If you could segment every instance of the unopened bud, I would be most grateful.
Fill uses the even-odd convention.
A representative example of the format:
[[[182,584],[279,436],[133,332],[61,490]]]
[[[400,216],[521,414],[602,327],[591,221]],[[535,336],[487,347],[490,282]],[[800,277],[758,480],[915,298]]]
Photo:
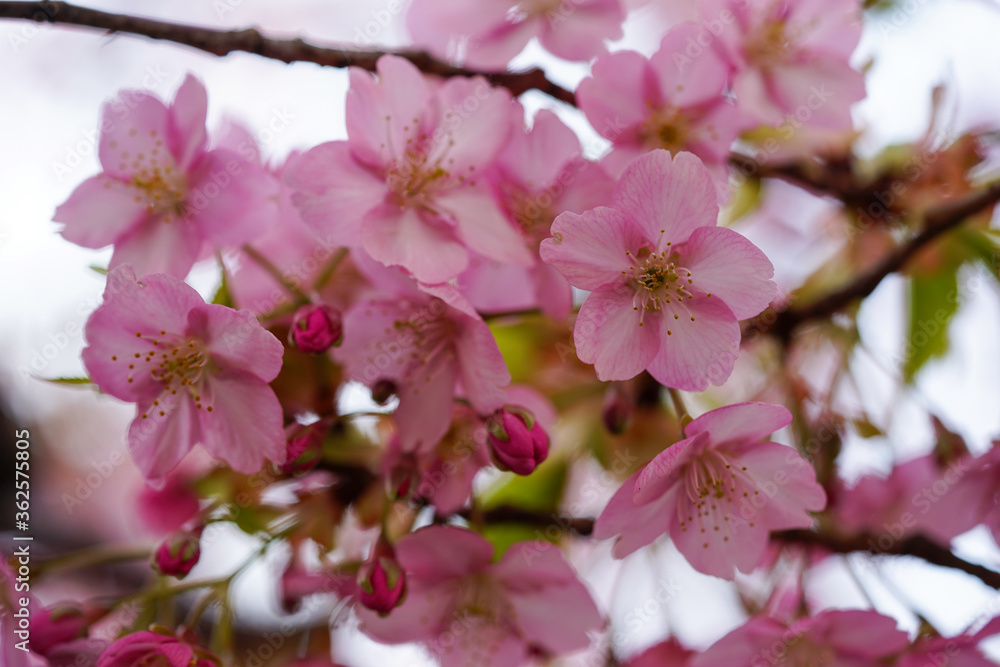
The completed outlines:
[[[489,441],[495,464],[502,470],[507,470],[519,475],[528,475],[547,458],[549,446],[548,436],[531,413],[517,406],[506,406],[486,421],[487,429],[489,433]]]
[[[324,304],[309,304],[299,309],[295,314],[289,334],[289,342],[304,353],[311,354],[319,354],[340,343],[342,339],[342,320],[341,313],[336,309]]]
[[[619,435],[626,430],[632,414],[632,405],[620,386],[611,386],[605,395],[602,411],[602,422],[610,434]]]
[[[362,564],[358,572],[358,599],[364,606],[384,616],[401,603],[406,591],[406,579],[405,574],[396,559],[392,546],[381,536],[373,548],[371,559]]]
[[[163,574],[183,579],[191,570],[200,558],[200,533],[184,531],[170,536],[161,544],[154,557],[153,566]]]
[[[284,463],[278,467],[284,474],[301,474],[314,469],[322,458],[322,441],[330,425],[326,421],[320,421],[307,425],[295,424],[286,429],[286,458]]]

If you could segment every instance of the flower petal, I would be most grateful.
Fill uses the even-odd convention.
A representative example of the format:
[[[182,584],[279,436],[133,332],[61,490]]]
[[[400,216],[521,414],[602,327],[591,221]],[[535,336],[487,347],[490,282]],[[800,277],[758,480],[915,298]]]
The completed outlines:
[[[284,347],[280,341],[259,323],[255,315],[249,311],[241,311],[215,304],[203,304],[194,307],[189,313],[186,335],[197,336],[203,340],[214,363],[224,370],[232,369],[245,371],[265,382],[273,381],[281,369]]]
[[[100,161],[107,176],[129,182],[141,170],[134,164],[147,165],[155,162],[162,168],[170,167],[177,168],[166,142],[170,141],[170,122],[168,110],[162,101],[147,93],[134,90],[125,90],[120,92],[118,97],[103,106],[99,150]]]
[[[177,165],[185,172],[207,147],[207,131],[206,127],[207,107],[207,93],[202,83],[194,75],[188,74],[179,88],[169,109],[168,122],[171,152],[177,160]]]
[[[762,440],[791,423],[792,415],[785,407],[761,402],[745,402],[715,409],[696,418],[685,427],[685,434],[689,437],[706,432],[714,446],[721,446],[726,443],[755,442]]]
[[[146,199],[138,188],[131,184],[101,174],[86,180],[77,187],[66,201],[57,208],[53,216],[53,221],[66,224],[60,233],[70,242],[89,248],[100,248],[111,244],[148,216]]]
[[[134,227],[125,235],[116,240],[115,249],[109,265],[113,269],[129,264],[134,268],[137,275],[144,276],[148,274],[166,274],[180,278],[186,277],[199,256],[203,243],[203,238],[198,227],[190,223],[184,218],[175,218],[168,222],[161,216],[149,216],[140,224]]]
[[[580,360],[585,363],[594,364],[597,375],[602,381],[617,380],[626,380],[636,376],[655,359],[661,346],[660,338],[662,329],[658,326],[661,318],[648,318],[642,327],[644,311],[634,309],[632,302],[634,294],[624,283],[593,291],[585,301],[578,315],[574,330],[574,339]]]
[[[141,401],[137,404],[137,416],[130,424],[128,432],[128,446],[133,458],[147,480],[158,485],[168,473],[175,468],[202,436],[193,401],[184,391],[174,394],[164,390],[159,396]],[[153,400],[159,401],[154,405]]]
[[[445,282],[462,272],[468,264],[468,252],[446,225],[432,219],[431,215],[419,212],[413,208],[383,204],[372,210],[366,217],[361,233],[361,239],[365,250],[374,259],[388,266],[401,266],[410,271],[417,280],[431,284]]]
[[[506,394],[503,388],[510,384],[511,377],[501,352],[493,335],[486,323],[480,320],[459,316],[461,330],[455,340],[456,351],[461,387],[467,399],[480,414],[486,414],[502,407]]]
[[[587,290],[596,290],[603,286],[622,281],[622,272],[629,268],[631,260],[628,252],[634,253],[646,243],[638,228],[621,212],[607,207],[599,207],[581,214],[564,212],[555,219],[551,229],[553,238],[542,240],[539,252],[543,261],[555,267],[574,286]]]
[[[703,391],[710,383],[717,386],[725,382],[732,373],[739,352],[740,328],[730,309],[721,300],[714,297],[696,296],[681,303],[675,301],[662,307],[664,327],[669,333],[661,342],[658,353],[648,365],[649,372],[658,381],[666,386],[687,391]]]
[[[207,451],[215,457],[224,461],[239,473],[250,474],[260,471],[267,461],[284,462],[286,446],[281,405],[270,386],[252,374],[233,369],[210,374],[204,381],[202,403],[205,407],[197,411],[203,435],[202,443]]]

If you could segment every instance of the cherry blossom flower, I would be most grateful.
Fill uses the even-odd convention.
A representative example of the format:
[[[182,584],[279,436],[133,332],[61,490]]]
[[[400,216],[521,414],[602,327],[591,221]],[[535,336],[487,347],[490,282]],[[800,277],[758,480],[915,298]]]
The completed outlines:
[[[988,659],[978,647],[979,643],[988,638],[1000,634],[1000,617],[992,619],[976,632],[972,632],[970,628],[958,636],[950,637],[918,637],[893,666],[896,667],[926,667],[930,666],[951,667],[994,667],[996,663]]]
[[[194,289],[172,276],[157,273],[137,280],[131,267],[123,266],[109,273],[103,304],[90,316],[85,331],[88,344],[81,355],[92,380],[105,392],[121,400],[137,403],[137,415],[129,427],[128,444],[133,456],[148,481],[159,482],[199,442],[213,455],[227,462],[233,469],[247,474],[259,471],[266,459],[282,463],[286,450],[281,406],[268,384],[280,371],[284,346],[249,313],[205,302]]]
[[[556,269],[542,262],[538,256],[539,243],[549,236],[552,223],[557,214],[566,211],[578,213],[611,202],[614,182],[599,166],[583,158],[579,138],[553,112],[544,109],[538,112],[529,131],[524,130],[523,109],[518,105],[511,118],[512,126],[509,139],[489,173],[489,177],[508,216],[518,229],[534,261],[529,267],[475,257],[458,279],[458,284],[464,295],[482,312],[503,312],[539,308],[556,319],[569,315],[572,303],[571,286]]]
[[[181,579],[187,576],[200,559],[201,552],[200,545],[200,530],[193,531],[180,531],[166,538],[154,554],[153,563],[154,568],[162,574],[171,576]]]
[[[622,26],[626,13],[620,0],[573,0],[571,4],[560,0],[498,0],[476,4],[461,0],[414,0],[407,16],[407,26],[415,42],[439,57],[458,61],[469,67],[486,70],[503,70],[534,36],[549,52],[566,60],[585,61],[605,51],[605,40],[617,40],[623,36]]]
[[[691,660],[690,667],[731,667],[735,665],[771,665],[775,666],[822,665],[859,667],[884,663],[908,644],[908,635],[896,628],[896,620],[869,610],[827,610],[795,622],[788,626],[768,617],[758,616],[731,632]]]
[[[684,430],[687,439],[671,445],[623,484],[595,523],[594,536],[602,539],[617,536],[613,554],[620,559],[667,532],[690,564],[700,572],[732,580],[735,570],[751,572],[765,554],[770,531],[810,527],[814,521],[807,511],[823,510],[827,497],[816,481],[814,468],[792,448],[762,439],[791,422],[791,414],[784,407],[763,403],[742,403],[713,410],[690,422]]]
[[[126,635],[112,644],[100,657],[96,667],[131,667],[148,664],[166,667],[220,667],[222,663],[218,657],[190,642],[170,634],[164,629],[156,631],[143,631]]]
[[[774,296],[773,267],[761,251],[737,232],[716,226],[719,210],[711,177],[699,159],[690,153],[672,155],[660,148],[640,157],[626,170],[616,188],[612,208],[600,207],[582,214],[562,213],[552,226],[553,238],[543,241],[540,252],[543,260],[553,265],[576,287],[591,291],[577,316],[574,338],[579,359],[593,364],[600,380],[627,380],[645,369],[662,384],[684,390],[701,391],[711,384],[721,385],[732,372],[739,350],[740,334],[738,320],[759,314]]]
[[[693,152],[705,163],[713,177],[721,202],[728,197],[728,159],[730,146],[746,126],[740,112],[724,94],[729,70],[728,63],[713,51],[706,51],[693,60],[684,55],[687,44],[699,34],[699,25],[684,22],[665,35],[657,52],[648,59],[633,51],[619,51],[597,58],[592,69],[592,76],[581,81],[577,92],[579,106],[595,129],[614,143],[614,149],[602,162],[609,172],[618,175],[638,156],[650,150],[661,148],[676,154],[681,151]]]
[[[56,211],[53,220],[66,224],[61,233],[70,242],[92,249],[114,244],[110,268],[131,264],[138,274],[165,273],[183,278],[207,247],[235,247],[260,235],[277,220],[279,183],[264,169],[227,148],[208,150],[205,124],[207,101],[205,89],[197,79],[188,75],[169,106],[147,92],[123,91],[119,100],[107,103],[103,109],[99,150],[103,172],[83,182]]]
[[[705,22],[728,16],[733,20],[722,21],[723,30],[712,45],[729,60],[733,69],[733,87],[741,110],[749,116],[767,125],[777,125],[791,118],[797,128],[804,124],[833,129],[842,129],[851,127],[850,106],[865,96],[864,74],[850,67],[849,59],[860,39],[862,30],[861,5],[857,0],[703,0],[700,14]]]
[[[421,641],[446,667],[477,665],[485,667],[514,667],[526,664],[530,656],[554,656],[588,646],[587,632],[603,627],[601,615],[583,584],[579,581],[559,549],[548,543],[525,542],[510,550],[497,562],[492,564],[493,546],[479,535],[457,527],[436,525],[418,530],[396,543],[397,558],[407,575],[407,600],[384,618],[367,609],[357,609],[362,631],[377,641],[392,644]]]
[[[634,656],[624,663],[624,667],[687,667],[695,652],[684,647],[673,638],[654,645],[639,654]]]
[[[298,191],[292,197],[305,222],[340,245],[363,248],[371,257],[387,266],[402,266],[421,282],[438,283],[451,279],[468,267],[470,251],[495,260],[530,266],[531,257],[515,227],[506,218],[481,175],[505,143],[512,100],[506,91],[492,88],[481,78],[453,78],[443,82],[429,80],[406,59],[386,54],[377,63],[378,77],[352,67],[346,112],[348,140],[325,143],[308,151],[289,167],[285,180]]]
[[[449,285],[419,285],[397,270],[384,268],[359,258],[359,265],[381,290],[355,304],[344,316],[344,342],[332,352],[351,378],[371,387],[391,381],[400,402],[394,414],[402,452],[410,452],[418,448],[433,449],[446,433],[451,422],[453,400],[460,393],[480,415],[490,414],[504,404],[504,387],[510,383],[509,372],[489,327],[458,291]]]

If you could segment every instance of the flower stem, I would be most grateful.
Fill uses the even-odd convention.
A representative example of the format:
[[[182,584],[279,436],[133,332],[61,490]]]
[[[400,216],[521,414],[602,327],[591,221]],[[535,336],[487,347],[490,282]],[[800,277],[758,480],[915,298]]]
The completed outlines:
[[[257,250],[248,244],[244,244],[241,249],[245,254],[269,274],[297,300],[307,304],[311,299],[297,285],[282,274],[280,270]]]
[[[349,252],[348,248],[340,248],[323,268],[314,281],[313,289],[318,292],[323,289],[329,281]]]
[[[680,424],[682,430],[692,419],[687,410],[680,392],[673,388],[668,388],[668,393],[673,404],[675,413],[679,420]]]

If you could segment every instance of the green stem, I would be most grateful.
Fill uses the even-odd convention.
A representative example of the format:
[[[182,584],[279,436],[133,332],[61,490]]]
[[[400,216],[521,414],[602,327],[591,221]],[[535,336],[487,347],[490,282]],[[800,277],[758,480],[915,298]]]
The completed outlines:
[[[33,575],[38,576],[61,570],[79,569],[143,559],[148,559],[151,555],[151,550],[148,546],[140,547],[122,547],[98,547],[54,557],[44,561],[33,569]]]
[[[293,282],[284,276],[278,268],[254,248],[248,244],[244,244],[241,249],[245,254],[262,268],[270,275],[296,299],[305,303],[310,301],[309,297]]]
[[[673,388],[668,387],[667,390],[673,404],[675,413],[680,421],[681,429],[682,429],[693,420],[692,419],[687,410],[682,397],[679,391]]]
[[[495,313],[480,313],[481,317],[487,322],[498,319],[514,317],[521,317],[541,315],[542,311],[538,308],[530,308],[526,309]]]
[[[323,268],[314,281],[313,289],[318,292],[324,288],[350,251],[346,248],[341,248],[335,253],[327,264]]]

